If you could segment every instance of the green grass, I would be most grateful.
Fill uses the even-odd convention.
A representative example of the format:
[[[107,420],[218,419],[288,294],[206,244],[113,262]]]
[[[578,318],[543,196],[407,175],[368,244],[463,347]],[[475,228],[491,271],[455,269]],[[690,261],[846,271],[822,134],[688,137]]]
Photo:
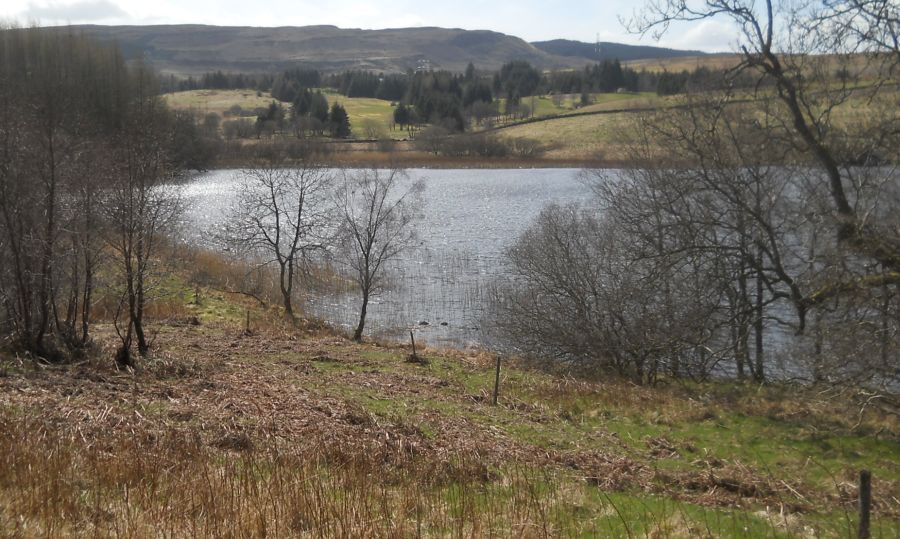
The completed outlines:
[[[851,481],[856,469],[869,468],[885,482],[900,482],[900,465],[895,457],[900,451],[900,443],[893,439],[881,439],[850,433],[838,426],[827,430],[827,417],[812,422],[807,418],[794,420],[727,409],[727,405],[702,405],[660,394],[627,397],[618,392],[604,394],[589,387],[559,388],[559,380],[551,375],[513,368],[502,369],[501,406],[494,409],[459,397],[488,395],[493,385],[494,372],[489,366],[474,368],[451,359],[434,356],[425,368],[404,363],[401,354],[379,350],[359,353],[361,357],[375,363],[370,369],[378,372],[428,375],[445,380],[447,385],[437,392],[440,398],[424,398],[399,395],[388,398],[378,390],[345,386],[345,395],[376,415],[401,418],[414,422],[426,411],[466,417],[484,426],[498,429],[517,441],[538,447],[564,450],[582,446],[598,433],[614,434],[626,452],[639,458],[646,454],[649,440],[665,439],[676,448],[676,455],[659,461],[667,470],[688,471],[696,467],[696,460],[739,462],[770,478],[784,477],[805,484],[812,489],[833,489],[838,482]],[[745,393],[745,388],[732,388],[738,392]]]
[[[347,110],[355,138],[381,138],[385,137],[402,138],[406,135],[405,131],[389,129],[393,122],[393,108],[390,101],[372,98],[351,98],[341,95],[332,89],[323,90],[329,100],[329,104],[340,103]]]
[[[554,97],[547,95],[522,98],[521,103],[533,110],[533,116],[537,117],[554,116],[607,110],[611,108],[623,108],[652,106],[664,102],[654,93],[648,92],[640,93],[591,93],[591,103],[585,106],[581,106],[581,94],[567,94]],[[498,99],[501,112],[505,107],[505,98]]]
[[[614,93],[592,94],[591,104],[581,107],[573,112],[590,112],[601,111],[620,108],[644,108],[658,106],[665,104],[667,100],[659,96],[653,92],[639,92],[637,93]]]

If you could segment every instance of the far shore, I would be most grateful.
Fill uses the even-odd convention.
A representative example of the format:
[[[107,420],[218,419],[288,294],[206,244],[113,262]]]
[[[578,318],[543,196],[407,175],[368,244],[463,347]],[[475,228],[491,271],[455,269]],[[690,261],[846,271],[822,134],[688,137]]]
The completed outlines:
[[[350,150],[323,154],[318,157],[318,161],[325,165],[357,167],[371,167],[386,168],[391,167],[437,169],[489,169],[586,168],[629,168],[652,165],[631,160],[597,158],[588,156],[572,158],[550,157],[535,157],[531,158],[511,157],[498,158],[480,157],[463,157],[445,156],[416,151],[398,151],[392,152],[361,150]],[[210,166],[209,170],[243,168],[259,165],[262,161],[248,155],[218,156]],[[665,166],[678,166],[674,163],[665,163]],[[662,163],[654,163],[655,167]]]

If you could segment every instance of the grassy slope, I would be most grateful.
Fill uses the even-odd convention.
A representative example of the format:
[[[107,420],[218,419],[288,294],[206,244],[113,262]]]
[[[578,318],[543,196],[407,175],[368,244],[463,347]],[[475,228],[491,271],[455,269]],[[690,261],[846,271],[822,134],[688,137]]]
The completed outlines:
[[[597,93],[591,94],[591,104],[586,106],[580,106],[581,94],[563,94],[558,101],[554,101],[553,96],[539,96],[524,98],[521,103],[535,110],[534,117],[557,116],[624,108],[651,107],[665,102],[654,93],[646,92],[639,93]],[[505,106],[505,99],[501,98],[499,102],[501,111]]]
[[[620,113],[616,114],[554,119],[511,127],[500,131],[500,136],[513,138],[524,137],[541,141],[549,147],[546,157],[553,159],[618,159],[622,156],[626,143],[622,136],[634,114]]]
[[[875,537],[896,537],[900,530],[900,450],[896,420],[871,410],[860,419],[841,397],[785,389],[706,385],[648,389],[617,381],[585,382],[510,363],[503,368],[501,406],[489,406],[493,361],[486,353],[426,351],[427,365],[407,363],[403,347],[355,344],[326,331],[298,331],[273,321],[273,314],[218,292],[182,289],[174,279],[166,306],[176,321],[157,325],[155,358],[134,373],[119,373],[99,364],[44,368],[6,358],[0,372],[0,536],[71,535],[90,532],[141,535],[154,528],[178,535],[222,536],[221,522],[231,522],[237,536],[272,534],[411,536],[416,535],[578,536],[729,537],[842,537],[853,525],[854,477],[858,468],[872,468],[876,480]],[[242,334],[245,308],[252,312],[253,334]]]
[[[343,96],[332,90],[325,90],[330,103],[339,103],[344,106],[349,115],[354,137],[359,138],[372,138],[369,131],[374,129],[378,135],[375,139],[387,136],[398,139],[406,137],[406,131],[396,130],[392,131],[390,128],[393,122],[394,109],[389,101],[372,98],[350,98]]]

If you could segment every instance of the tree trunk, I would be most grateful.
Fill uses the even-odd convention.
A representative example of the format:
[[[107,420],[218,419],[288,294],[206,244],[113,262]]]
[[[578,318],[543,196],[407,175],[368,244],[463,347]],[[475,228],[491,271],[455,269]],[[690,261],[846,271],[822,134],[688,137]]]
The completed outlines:
[[[121,368],[128,367],[132,367],[133,363],[131,355],[131,345],[133,333],[133,324],[131,320],[129,320],[125,336],[122,340],[122,344],[116,354],[116,360],[117,366]]]
[[[815,383],[821,383],[824,379],[823,349],[824,341],[824,337],[821,318],[822,316],[820,311],[815,311],[814,331],[813,354],[813,379]]]
[[[144,252],[144,243],[143,234],[140,235],[138,243],[138,270],[135,275],[136,285],[136,296],[134,304],[135,308],[134,313],[134,322],[135,336],[137,337],[138,351],[141,356],[145,356],[149,350],[149,346],[146,339],[143,324],[143,319],[145,300],[144,280],[146,264],[146,255]]]
[[[366,316],[367,312],[367,307],[369,299],[369,291],[365,290],[363,292],[363,300],[360,312],[360,315],[358,324],[354,334],[354,340],[357,342],[361,342],[364,329]]]
[[[90,332],[91,305],[93,293],[93,269],[90,261],[86,261],[85,276],[85,287],[82,302],[81,325],[81,344],[87,344],[90,336]]]
[[[135,336],[137,337],[138,345],[138,351],[141,356],[146,356],[149,350],[149,345],[146,339],[142,321],[142,314],[135,317],[133,325],[135,330]]]
[[[280,288],[282,295],[285,315],[289,320],[293,322],[296,320],[293,309],[292,302],[292,271],[288,271],[285,264],[282,264],[280,270]]]
[[[881,363],[883,367],[888,367],[890,360],[890,341],[891,343],[889,321],[890,317],[889,313],[891,301],[891,297],[887,286],[884,286],[882,292],[883,296],[883,300],[881,316],[880,341],[880,349]]]
[[[752,373],[753,368],[750,362],[749,348],[750,318],[749,310],[751,309],[751,303],[749,297],[747,277],[743,268],[738,277],[739,294],[735,322],[737,337],[737,341],[735,345],[737,351],[736,358],[739,379],[743,379],[745,375],[745,367],[749,367]]]
[[[285,312],[285,316],[292,321],[296,319],[293,311],[291,295],[288,291],[282,290],[283,300],[283,304]]]
[[[128,338],[128,346],[129,348],[132,337],[137,337],[138,351],[141,355],[145,355],[149,348],[146,341],[142,321],[142,309],[140,308],[138,295],[135,289],[135,284],[129,285],[129,296],[128,301],[129,305]],[[136,277],[133,276],[128,279],[133,282]]]
[[[745,376],[744,367],[745,364],[743,356],[741,352],[740,341],[741,330],[739,327],[739,322],[736,313],[731,321],[731,330],[732,348],[736,365],[738,380],[743,380]]]
[[[755,381],[760,382],[764,381],[765,377],[764,366],[764,325],[763,321],[764,307],[764,292],[762,275],[757,271],[756,282],[756,302],[754,312],[755,353],[755,366],[754,373]],[[761,267],[761,252],[757,261],[759,267]]]
[[[55,224],[56,208],[56,165],[55,160],[53,130],[50,126],[48,130],[49,178],[47,201],[45,207],[46,224],[44,242],[42,253],[40,284],[39,288],[40,318],[34,344],[37,351],[42,351],[44,337],[49,328],[51,309],[52,266],[56,223]]]

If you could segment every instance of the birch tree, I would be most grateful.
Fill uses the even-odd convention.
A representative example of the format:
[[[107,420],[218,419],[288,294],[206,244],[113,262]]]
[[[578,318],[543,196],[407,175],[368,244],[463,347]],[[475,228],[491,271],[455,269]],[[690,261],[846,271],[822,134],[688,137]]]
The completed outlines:
[[[226,240],[239,251],[259,260],[260,267],[276,267],[278,283],[286,318],[295,321],[294,292],[299,278],[309,269],[312,258],[316,253],[323,253],[329,244],[331,218],[329,211],[328,198],[334,175],[329,169],[307,162],[294,167],[282,166],[277,159],[271,159],[266,165],[240,171],[241,180],[226,232]]]
[[[415,224],[421,217],[425,184],[422,180],[404,186],[407,176],[401,169],[366,169],[355,171],[344,171],[334,198],[340,220],[339,229],[339,255],[348,268],[361,293],[361,302],[359,318],[354,334],[355,341],[361,341],[365,326],[370,298],[381,290],[384,285],[388,263],[413,246],[417,237]]]

